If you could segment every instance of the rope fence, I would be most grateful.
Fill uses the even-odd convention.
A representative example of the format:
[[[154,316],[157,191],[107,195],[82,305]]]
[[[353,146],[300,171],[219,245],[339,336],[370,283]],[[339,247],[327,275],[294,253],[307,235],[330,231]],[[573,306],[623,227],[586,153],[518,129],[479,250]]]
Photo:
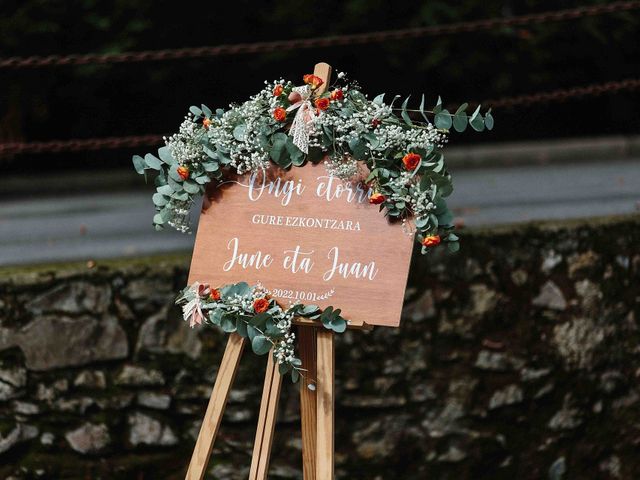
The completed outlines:
[[[154,146],[161,145],[163,134],[150,134],[131,136],[79,139],[46,141],[42,142],[22,142],[0,143],[0,157],[18,154],[30,154],[108,150]],[[640,89],[640,78],[635,78],[556,90],[483,101],[482,105],[493,108],[512,108],[516,106],[528,106],[532,105],[566,101],[587,96],[596,96],[624,91],[631,91]]]
[[[422,38],[463,33],[478,32],[507,27],[521,27],[552,22],[558,22],[640,9],[640,0],[614,2],[607,4],[586,6],[569,9],[508,17],[494,18],[441,25],[393,30],[309,38],[188,48],[101,54],[96,53],[23,57],[19,56],[0,58],[0,69],[19,69],[98,64],[110,64],[191,59],[229,55],[268,53],[276,51],[287,51],[304,49],[371,44],[389,41]]]

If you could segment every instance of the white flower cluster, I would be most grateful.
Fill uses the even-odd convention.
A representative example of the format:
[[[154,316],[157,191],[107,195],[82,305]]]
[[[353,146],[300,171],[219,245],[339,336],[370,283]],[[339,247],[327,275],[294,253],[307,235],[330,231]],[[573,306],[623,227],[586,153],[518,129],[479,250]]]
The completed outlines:
[[[231,165],[239,175],[266,167],[269,161],[269,154],[260,144],[260,134],[263,126],[270,117],[268,113],[270,102],[271,93],[267,87],[256,95],[252,96],[247,102],[229,109],[219,118],[214,118],[207,131],[207,136],[210,143],[221,149],[228,151],[231,159]]]
[[[202,127],[196,123],[193,115],[190,112],[180,126],[179,132],[169,137],[163,137],[165,143],[174,159],[176,159],[180,165],[195,163],[199,163],[208,158],[202,149],[201,142],[203,135]]]
[[[220,309],[227,313],[234,315],[249,316],[255,316],[254,301],[266,298],[270,292],[259,283],[252,290],[251,296],[245,296],[237,294],[225,296],[225,300],[213,300],[208,297],[203,298],[198,293],[199,284],[196,283],[189,288],[189,293],[184,297],[189,300],[183,305],[183,315],[185,319],[191,318],[194,311],[202,312],[208,310],[210,311]],[[289,310],[284,310],[277,303],[268,310],[277,328],[280,332],[280,336],[273,338],[256,328],[274,347],[273,353],[279,364],[292,362],[295,358],[295,334],[291,331],[294,314]],[[210,321],[209,316],[204,316],[204,318]]]
[[[418,149],[430,150],[434,148],[442,148],[447,141],[446,135],[437,130],[431,123],[424,126],[416,126],[409,128],[400,124],[387,123],[383,123],[376,129],[375,133],[380,143],[376,150],[372,151],[373,156],[382,159],[386,149],[392,149],[398,151],[409,152],[414,149]]]
[[[370,132],[375,121],[380,121],[392,115],[392,111],[390,107],[382,103],[380,104],[374,103],[363,98],[362,100],[354,101],[353,104],[356,108],[348,114],[337,113],[330,115],[319,115],[314,122],[316,127],[326,126],[333,130],[336,144],[348,144],[350,140],[361,138],[364,133]],[[342,108],[345,104],[344,100],[335,102],[336,108]],[[350,93],[347,87],[342,89],[345,97]],[[322,129],[316,128],[316,134],[322,134]]]
[[[390,195],[390,199],[393,203],[400,202],[404,202],[416,218],[424,217],[428,215],[431,211],[435,209],[435,205],[432,200],[433,195],[430,190],[421,190],[419,186],[420,178],[413,175],[411,171],[404,171],[397,177],[388,181],[394,192]],[[405,194],[397,193],[403,190],[407,192]]]
[[[356,159],[347,154],[340,155],[334,152],[324,163],[329,174],[343,180],[348,180],[355,176],[358,172],[358,163]]]

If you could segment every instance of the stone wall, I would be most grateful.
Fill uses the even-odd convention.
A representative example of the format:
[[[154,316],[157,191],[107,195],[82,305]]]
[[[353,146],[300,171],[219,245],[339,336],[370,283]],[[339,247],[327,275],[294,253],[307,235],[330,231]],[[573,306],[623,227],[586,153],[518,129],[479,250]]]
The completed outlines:
[[[533,225],[465,233],[462,252],[454,256],[414,257],[402,328],[348,333],[338,339],[336,472],[342,479],[632,479],[640,477],[640,410],[638,321],[640,313],[640,218],[626,218],[583,223]],[[187,256],[174,256],[133,261],[0,271],[0,478],[113,479],[182,479],[226,339],[215,330],[189,330],[171,300],[186,281]],[[211,463],[212,479],[243,479],[247,477],[265,359],[246,352]],[[300,447],[297,390],[285,381],[270,478],[300,478]]]

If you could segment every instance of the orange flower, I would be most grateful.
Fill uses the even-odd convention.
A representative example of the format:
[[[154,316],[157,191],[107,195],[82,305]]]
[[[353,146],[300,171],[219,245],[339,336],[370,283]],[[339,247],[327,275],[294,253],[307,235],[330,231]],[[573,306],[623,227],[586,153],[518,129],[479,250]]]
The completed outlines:
[[[205,118],[203,121],[203,125],[205,129],[208,129],[212,123],[212,122],[209,118]]]
[[[384,202],[386,199],[385,195],[382,194],[378,192],[374,192],[369,198],[369,201],[371,204],[378,205]]]
[[[407,170],[414,170],[419,164],[421,160],[421,156],[419,154],[413,153],[408,153],[403,157],[402,161],[404,165]]]
[[[220,300],[221,296],[220,291],[217,289],[211,289],[210,294],[210,298],[215,301],[216,301]]]
[[[187,180],[189,177],[189,169],[185,166],[180,166],[177,168],[177,172],[179,176],[180,176],[182,180]]]
[[[331,100],[341,101],[344,97],[343,91],[341,89],[337,89],[333,91],[332,91],[330,95],[331,96]]]
[[[307,74],[302,77],[304,78],[303,79],[304,83],[309,84],[313,90],[317,89],[319,87],[324,83],[322,79],[312,74]]]
[[[286,111],[283,107],[278,107],[274,110],[273,115],[274,119],[279,122],[282,122],[286,120]]]
[[[326,110],[329,108],[330,102],[329,98],[319,98],[315,100],[315,106],[320,110]]]
[[[254,310],[257,313],[263,313],[267,311],[269,307],[269,301],[265,298],[260,298],[255,300],[253,304]]]
[[[280,96],[283,93],[284,89],[282,85],[281,84],[277,84],[279,85],[276,85],[273,91],[273,96],[276,97]]]
[[[441,237],[438,235],[429,235],[424,238],[422,242],[422,245],[426,247],[433,247],[439,245],[441,241]]]

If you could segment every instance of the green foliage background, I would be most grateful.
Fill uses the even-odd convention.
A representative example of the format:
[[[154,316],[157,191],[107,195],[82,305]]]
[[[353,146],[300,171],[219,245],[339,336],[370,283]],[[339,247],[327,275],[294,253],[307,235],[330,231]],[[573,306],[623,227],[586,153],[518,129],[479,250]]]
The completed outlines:
[[[640,15],[635,11],[520,28],[501,28],[491,32],[463,34],[377,44],[178,61],[0,71],[0,141],[40,140],[172,132],[176,129],[189,105],[205,103],[213,107],[243,100],[260,89],[263,79],[284,78],[297,79],[318,61],[326,61],[356,79],[371,96],[383,91],[403,95],[427,92],[431,104],[439,95],[455,104],[467,99],[480,100],[639,76]],[[223,5],[219,2],[180,2],[69,0],[4,1],[0,6],[0,56],[108,52],[185,47],[272,40],[442,24],[508,15],[516,15],[608,2],[588,1],[464,1],[356,0],[304,3],[297,0],[266,2],[239,0]],[[484,136],[456,135],[455,143],[579,136],[638,132],[640,114],[633,107],[640,98],[638,93],[627,93],[511,110],[493,109],[501,127]],[[103,165],[129,166],[129,152],[97,152],[77,154],[26,156],[0,160],[0,169],[24,169],[24,160],[33,169]]]

